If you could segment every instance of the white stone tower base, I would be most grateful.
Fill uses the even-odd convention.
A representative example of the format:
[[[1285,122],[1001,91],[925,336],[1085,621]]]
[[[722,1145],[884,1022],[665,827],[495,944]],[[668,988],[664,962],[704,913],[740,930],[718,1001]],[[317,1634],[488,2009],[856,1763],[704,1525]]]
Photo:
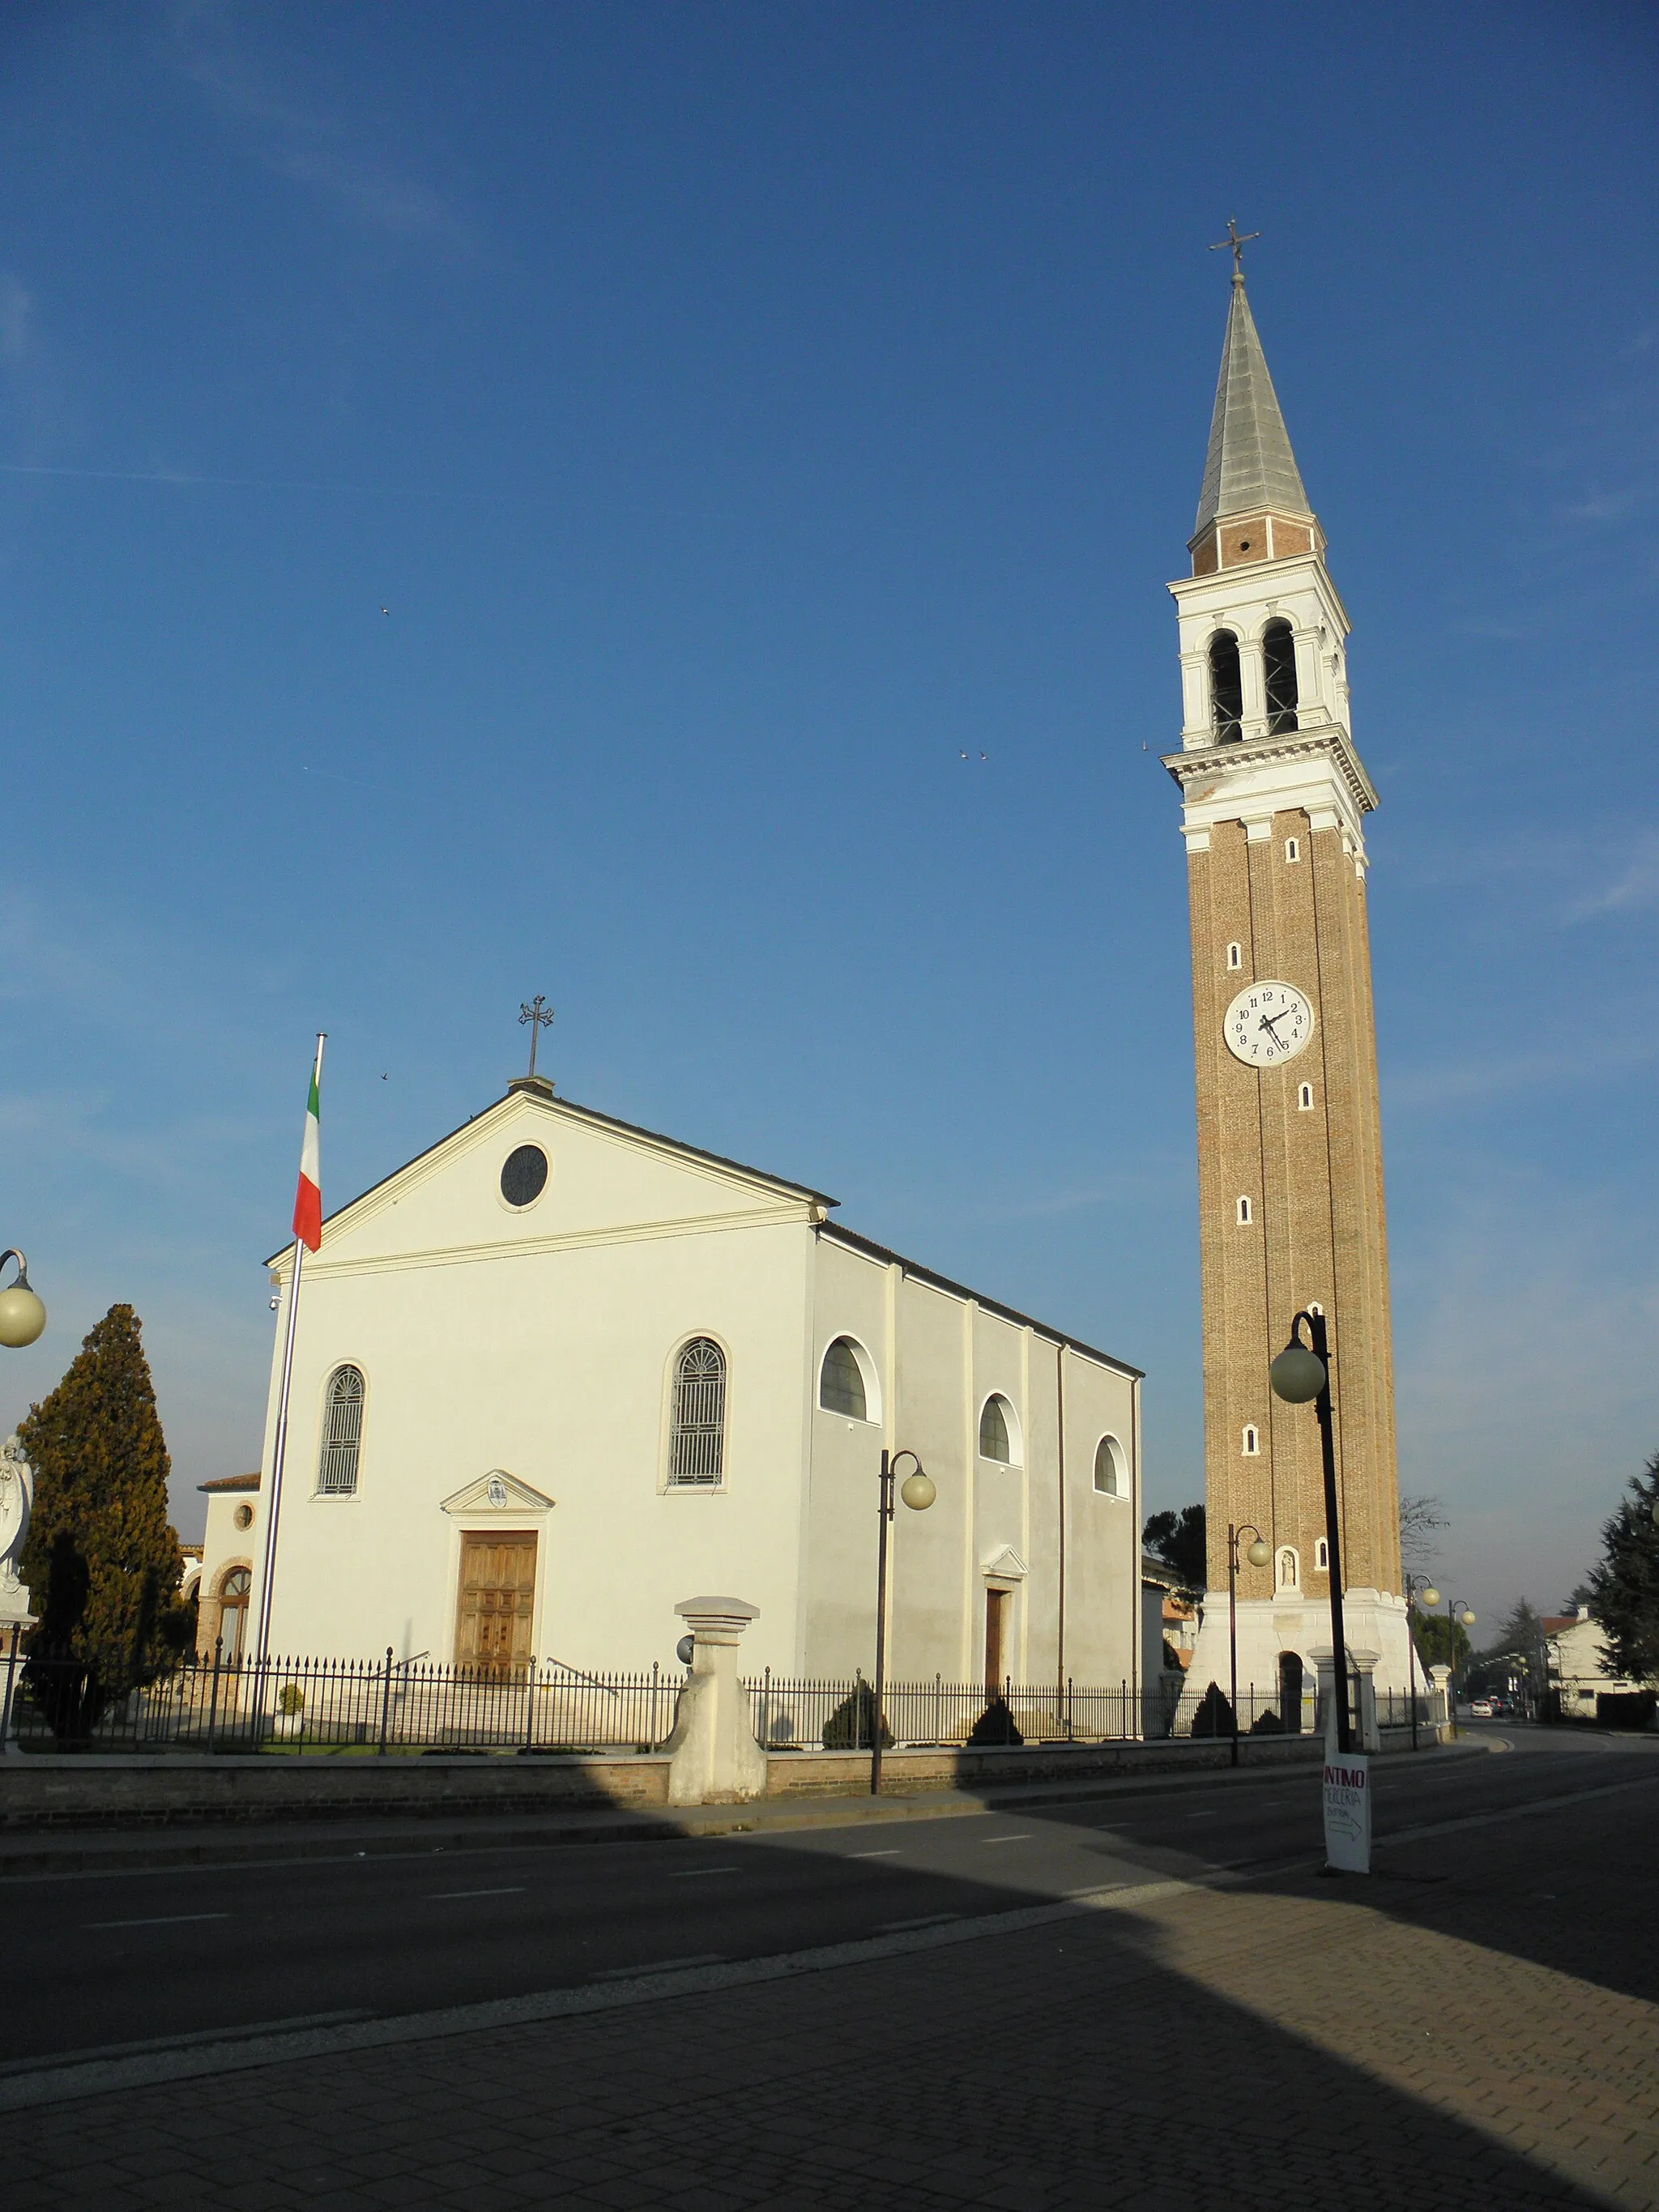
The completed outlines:
[[[1292,1654],[1302,1664],[1301,1731],[1313,1729],[1321,1663],[1329,1674],[1332,1638],[1328,1603],[1298,1592],[1284,1592],[1269,1600],[1239,1600],[1237,1607],[1237,1672],[1241,1729],[1248,1731],[1254,1717],[1270,1707],[1296,1725],[1282,1710],[1281,1660]],[[1352,1589],[1344,1595],[1345,1632],[1350,1656],[1364,1680],[1369,1675],[1385,1723],[1390,1695],[1403,1721],[1410,1687],[1408,1630],[1403,1598],[1372,1589]],[[1199,1637],[1188,1669],[1177,1732],[1187,1733],[1192,1711],[1213,1680],[1224,1696],[1231,1696],[1228,1596],[1225,1589],[1205,1595]],[[1420,1664],[1415,1671],[1418,1694],[1425,1697],[1431,1687]]]

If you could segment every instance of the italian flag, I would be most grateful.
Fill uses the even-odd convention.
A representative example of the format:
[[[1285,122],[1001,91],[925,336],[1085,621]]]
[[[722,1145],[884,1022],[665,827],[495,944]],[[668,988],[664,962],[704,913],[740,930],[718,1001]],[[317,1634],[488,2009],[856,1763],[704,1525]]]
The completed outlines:
[[[322,1223],[320,1173],[319,1081],[321,1053],[319,1048],[310,1085],[301,1160],[293,1220],[294,1235],[314,1253],[319,1249]]]

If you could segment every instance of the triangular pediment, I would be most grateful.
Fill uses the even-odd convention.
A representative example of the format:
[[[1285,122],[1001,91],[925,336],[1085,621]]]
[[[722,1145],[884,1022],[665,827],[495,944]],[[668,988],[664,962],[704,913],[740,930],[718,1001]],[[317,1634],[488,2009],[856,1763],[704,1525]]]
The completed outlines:
[[[1026,1564],[1012,1547],[1005,1546],[994,1555],[982,1562],[981,1571],[988,1578],[1006,1580],[1022,1580],[1027,1577],[1029,1571]]]
[[[307,1263],[307,1275],[476,1260],[626,1237],[683,1233],[714,1224],[726,1228],[781,1219],[823,1220],[835,1201],[817,1193],[522,1085],[325,1219],[320,1252]],[[539,1172],[523,1200],[512,1197],[502,1178],[512,1158],[529,1160]],[[281,1282],[292,1272],[291,1244],[267,1262]]]
[[[507,1470],[497,1468],[475,1480],[441,1501],[441,1510],[454,1516],[520,1517],[526,1514],[542,1514],[552,1510],[556,1502]]]

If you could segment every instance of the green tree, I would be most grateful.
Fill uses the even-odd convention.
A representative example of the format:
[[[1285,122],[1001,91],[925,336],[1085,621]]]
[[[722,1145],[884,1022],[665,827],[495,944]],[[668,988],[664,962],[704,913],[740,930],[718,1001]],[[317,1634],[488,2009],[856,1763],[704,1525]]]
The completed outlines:
[[[1415,1638],[1419,1659],[1425,1666],[1446,1665],[1461,1670],[1468,1658],[1471,1649],[1469,1635],[1461,1624],[1451,1621],[1443,1613],[1419,1613],[1416,1622]]]
[[[1176,1511],[1168,1510],[1150,1516],[1144,1525],[1143,1538],[1146,1549],[1179,1577],[1184,1589],[1200,1595],[1206,1589],[1207,1578],[1206,1508],[1201,1501]]]
[[[87,1570],[84,1601],[73,1623],[63,1610],[66,1553],[58,1553],[58,1615],[53,1633],[80,1649],[122,1655],[125,1667],[136,1673],[157,1641],[161,1621],[175,1605],[183,1563],[179,1539],[168,1519],[167,1490],[169,1463],[138,1319],[131,1306],[116,1304],[93,1329],[58,1386],[19,1426],[19,1440],[35,1472],[34,1509],[19,1571],[33,1589],[45,1592],[52,1581],[54,1550],[66,1536]]]
[[[1640,1683],[1659,1679],[1659,1524],[1654,1517],[1659,1500],[1659,1452],[1647,1461],[1644,1473],[1629,1480],[1629,1496],[1603,1526],[1604,1557],[1590,1572],[1591,1606],[1618,1668],[1627,1680]]]

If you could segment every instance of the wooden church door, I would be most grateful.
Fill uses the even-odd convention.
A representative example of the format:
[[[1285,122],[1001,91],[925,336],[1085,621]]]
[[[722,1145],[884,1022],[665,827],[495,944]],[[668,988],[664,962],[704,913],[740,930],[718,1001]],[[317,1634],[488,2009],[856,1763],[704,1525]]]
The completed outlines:
[[[537,1557],[537,1534],[532,1532],[467,1534],[463,1540],[455,1654],[457,1666],[479,1671],[502,1672],[526,1662],[531,1656]]]

